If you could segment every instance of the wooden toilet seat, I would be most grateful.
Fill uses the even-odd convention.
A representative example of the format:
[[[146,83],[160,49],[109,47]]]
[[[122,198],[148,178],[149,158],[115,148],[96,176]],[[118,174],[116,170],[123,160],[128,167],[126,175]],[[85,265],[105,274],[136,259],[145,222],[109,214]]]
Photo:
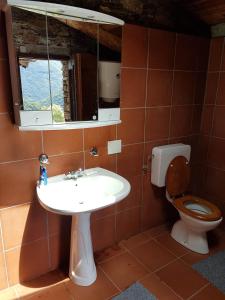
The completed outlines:
[[[180,211],[191,217],[204,221],[214,221],[219,220],[222,216],[221,212],[218,208],[217,206],[206,200],[192,195],[188,195],[180,198],[178,198],[173,201],[173,205]],[[189,204],[197,204],[201,206],[207,210],[207,213],[201,213],[196,210],[193,210],[186,207]]]
[[[190,179],[190,168],[188,160],[183,156],[177,156],[171,161],[167,171],[166,178],[166,185],[167,191],[169,195],[173,200],[173,204],[177,209],[185,214],[189,215],[191,217],[204,221],[214,221],[219,220],[222,216],[221,212],[217,206],[206,200],[198,197],[192,196],[194,195],[183,196],[187,190],[189,185]],[[189,204],[192,205],[196,204],[202,206],[204,212],[202,213],[196,209],[195,210],[185,207]]]

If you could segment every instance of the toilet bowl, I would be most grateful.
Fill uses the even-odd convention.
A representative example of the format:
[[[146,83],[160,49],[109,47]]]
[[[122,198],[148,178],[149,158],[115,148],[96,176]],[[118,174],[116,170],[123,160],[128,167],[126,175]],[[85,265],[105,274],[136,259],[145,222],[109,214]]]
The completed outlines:
[[[190,194],[185,195],[188,189],[190,181],[190,168],[189,164],[190,156],[190,146],[182,144],[175,144],[173,145],[167,145],[153,148],[153,152],[152,175],[151,179],[153,184],[161,187],[166,185],[166,197],[177,210],[179,212],[180,218],[173,226],[171,233],[171,237],[179,243],[191,250],[198,253],[205,254],[209,252],[207,237],[206,232],[215,229],[222,221],[222,214],[218,207],[211,202]]]
[[[220,224],[222,220],[222,216],[220,210],[214,205],[208,201],[204,199],[198,198],[191,195],[183,197],[174,200],[173,205],[178,211],[181,219],[176,222],[173,227],[171,234],[172,238],[187,248],[195,252],[202,254],[207,254],[209,251],[207,237],[206,232],[214,229]]]

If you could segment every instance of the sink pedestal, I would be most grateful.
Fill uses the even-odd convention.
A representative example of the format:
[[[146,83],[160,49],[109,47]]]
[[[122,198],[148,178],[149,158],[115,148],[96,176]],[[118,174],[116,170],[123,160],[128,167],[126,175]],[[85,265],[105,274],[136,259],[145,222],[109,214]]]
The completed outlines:
[[[70,257],[70,266],[69,275],[71,280],[75,283],[82,286],[87,286],[92,284],[96,279],[97,275],[96,268],[93,255],[93,250],[91,237],[90,226],[90,217],[91,213],[81,213],[72,216],[71,240]]]

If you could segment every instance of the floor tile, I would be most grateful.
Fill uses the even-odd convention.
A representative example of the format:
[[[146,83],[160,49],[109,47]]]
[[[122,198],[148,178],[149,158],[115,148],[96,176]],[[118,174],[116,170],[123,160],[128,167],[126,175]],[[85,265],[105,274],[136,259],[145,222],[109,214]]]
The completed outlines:
[[[171,226],[167,224],[165,224],[155,227],[152,228],[144,232],[144,234],[145,234],[150,237],[155,237],[161,235],[161,234],[166,232],[170,232],[170,228]]]
[[[121,254],[125,252],[126,250],[119,245],[113,245],[113,246],[96,252],[94,253],[95,261],[97,264],[105,261]]]
[[[25,283],[22,283],[15,285],[15,289],[17,293],[21,298],[43,291],[44,289],[48,289],[54,286],[55,285],[60,284],[63,279],[62,275],[61,275],[60,271],[56,270],[57,271],[50,272],[40,277]]]
[[[109,277],[120,289],[124,289],[126,288],[134,282],[143,277],[147,274],[147,272],[142,265],[139,264],[130,254],[126,253],[123,254],[112,259],[102,264],[101,267],[104,271]]]
[[[13,288],[8,288],[10,289],[5,289],[1,291],[0,292],[0,299],[3,300],[13,300],[18,299],[15,292]]]
[[[190,252],[181,257],[181,259],[187,263],[187,264],[192,265],[195,263],[196,263],[204,259],[208,258],[209,255],[207,254],[201,254],[193,252],[190,251]]]
[[[184,247],[173,239],[170,235],[169,233],[166,233],[161,235],[156,238],[159,243],[161,244],[174,254],[174,255],[179,256],[186,254],[188,251],[188,249]]]
[[[63,283],[60,284],[55,286],[52,286],[43,290],[39,291],[29,295],[21,297],[20,299],[25,300],[54,300],[58,299],[63,300],[74,300],[74,298],[69,292]]]
[[[150,238],[151,240],[151,237],[146,235],[147,234],[141,233],[139,234],[138,234],[128,239],[124,240],[123,239],[120,243],[120,245],[128,249],[131,249],[141,244],[147,242]]]
[[[208,286],[201,290],[201,291],[191,298],[191,300],[223,300],[225,299],[225,295],[221,293],[218,289],[211,285],[208,285]]]
[[[76,285],[70,280],[66,280],[65,284],[67,288],[75,300],[105,300],[111,297],[119,292],[119,291],[112,283],[104,274],[102,270],[98,269],[97,272],[98,272],[97,279],[92,285],[84,287],[85,286],[80,286]]]
[[[205,285],[207,284],[207,280],[206,280],[200,275],[190,267],[181,261],[180,260],[176,260],[162,269],[157,272],[156,271],[157,276],[169,286],[180,296],[186,299],[192,295]]]
[[[162,247],[156,242],[153,240],[151,240],[146,243],[140,245],[132,249],[131,250],[134,255],[151,271],[154,271],[164,266],[176,258],[174,255],[169,252],[166,248]]]
[[[149,274],[151,275],[148,275],[139,282],[153,294],[155,295],[157,299],[164,300],[176,300],[180,299],[171,289],[154,274]]]

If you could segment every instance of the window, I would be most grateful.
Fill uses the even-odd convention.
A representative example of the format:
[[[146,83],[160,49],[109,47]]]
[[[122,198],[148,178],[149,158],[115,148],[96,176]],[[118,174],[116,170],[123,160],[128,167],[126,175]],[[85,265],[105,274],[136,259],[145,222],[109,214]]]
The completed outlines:
[[[47,59],[39,59],[27,57],[19,57],[19,66],[21,82],[21,88],[23,105],[23,109],[26,110],[36,111],[39,110],[52,110],[53,114],[53,121],[58,123],[59,122],[65,122],[65,112],[70,109],[70,104],[68,66],[68,61],[64,60],[58,60],[52,59],[48,61]]]

